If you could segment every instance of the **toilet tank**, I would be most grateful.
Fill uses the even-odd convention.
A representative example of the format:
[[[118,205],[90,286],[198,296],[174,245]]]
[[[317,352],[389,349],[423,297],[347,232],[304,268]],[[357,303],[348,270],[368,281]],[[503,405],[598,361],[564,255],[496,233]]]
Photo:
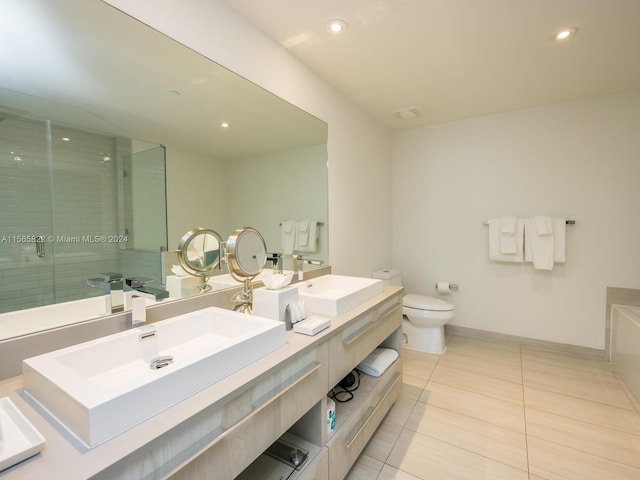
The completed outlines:
[[[382,269],[372,273],[372,278],[377,279],[381,279],[385,285],[402,286],[401,274],[399,270],[389,269]]]

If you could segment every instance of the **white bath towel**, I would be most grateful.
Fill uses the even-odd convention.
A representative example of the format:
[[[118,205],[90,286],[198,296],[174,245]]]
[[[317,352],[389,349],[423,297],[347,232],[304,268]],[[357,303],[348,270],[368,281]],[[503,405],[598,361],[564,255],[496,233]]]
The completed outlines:
[[[500,244],[501,228],[500,218],[493,218],[488,220],[489,228],[489,258],[493,261],[519,263],[523,262],[524,254],[524,220],[520,218],[516,219],[515,232],[514,236],[516,247],[514,253],[508,254],[502,253]]]
[[[517,250],[516,228],[517,220],[515,216],[502,216],[500,219],[500,252],[503,254],[515,254]]]
[[[307,247],[309,239],[309,235],[310,221],[308,220],[300,220],[296,222],[296,247]]]
[[[554,262],[559,263],[566,263],[566,218],[555,217],[553,220],[553,227],[554,249]]]
[[[554,250],[553,221],[552,217],[536,216],[525,221],[525,261],[532,261],[534,268],[542,270],[552,270],[554,266]]]
[[[296,240],[294,250],[298,252],[318,252],[318,223],[316,220],[304,219],[296,222]]]
[[[397,351],[393,349],[378,347],[363,360],[356,368],[367,375],[378,377],[382,375],[387,369],[399,356]]]
[[[294,227],[296,223],[292,220],[288,220],[281,223],[281,244],[282,250],[284,254],[293,254],[294,248],[296,241],[296,230]]]
[[[536,216],[532,218],[534,222],[535,231],[538,236],[553,236],[553,222],[551,217],[547,216]]]

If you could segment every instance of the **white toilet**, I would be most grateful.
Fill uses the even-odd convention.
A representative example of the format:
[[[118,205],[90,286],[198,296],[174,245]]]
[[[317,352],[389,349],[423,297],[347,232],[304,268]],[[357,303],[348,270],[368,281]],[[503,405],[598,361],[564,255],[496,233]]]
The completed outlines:
[[[455,306],[448,302],[430,296],[415,294],[406,294],[403,298],[403,326],[404,348],[438,354],[444,353],[446,349],[444,333],[444,325],[455,317]],[[384,269],[373,273],[371,277],[383,280],[385,284],[402,286],[401,273],[397,270]]]

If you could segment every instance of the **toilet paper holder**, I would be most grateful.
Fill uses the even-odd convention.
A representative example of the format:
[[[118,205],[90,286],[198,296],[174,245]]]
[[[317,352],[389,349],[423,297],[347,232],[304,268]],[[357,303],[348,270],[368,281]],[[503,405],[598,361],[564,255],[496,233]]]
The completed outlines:
[[[458,284],[451,283],[445,282],[437,282],[435,285],[436,290],[440,293],[448,293],[448,291],[456,292],[460,289],[459,288]],[[447,288],[448,286],[448,290],[447,292]]]

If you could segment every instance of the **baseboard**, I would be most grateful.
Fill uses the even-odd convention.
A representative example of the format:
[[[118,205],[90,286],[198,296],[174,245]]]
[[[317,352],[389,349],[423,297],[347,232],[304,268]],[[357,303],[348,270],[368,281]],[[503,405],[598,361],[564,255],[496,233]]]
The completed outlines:
[[[526,349],[560,354],[585,359],[601,361],[606,361],[605,350],[591,348],[535,339],[500,333],[447,324],[445,327],[445,334],[479,339],[496,342],[502,342],[512,344],[517,344]]]

